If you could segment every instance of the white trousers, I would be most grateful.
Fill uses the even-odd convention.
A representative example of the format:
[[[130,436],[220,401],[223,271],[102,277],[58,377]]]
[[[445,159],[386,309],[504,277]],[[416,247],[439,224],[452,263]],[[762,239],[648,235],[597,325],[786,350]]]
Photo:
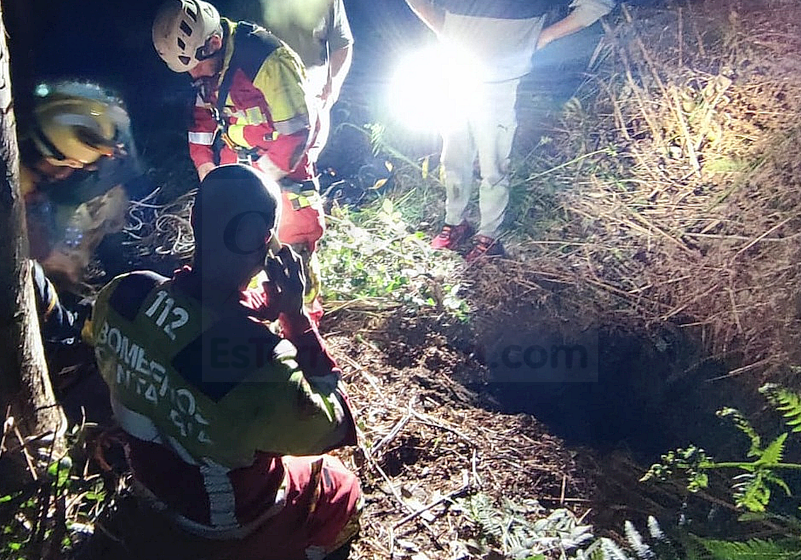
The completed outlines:
[[[446,190],[446,207],[445,224],[456,225],[463,221],[473,188],[473,173],[475,160],[478,155],[480,175],[479,198],[480,222],[478,233],[493,238],[498,237],[509,198],[509,159],[517,123],[515,108],[517,88],[520,82],[520,78],[501,82],[480,84],[479,101],[473,114],[461,124],[443,133],[443,150],[441,162]]]

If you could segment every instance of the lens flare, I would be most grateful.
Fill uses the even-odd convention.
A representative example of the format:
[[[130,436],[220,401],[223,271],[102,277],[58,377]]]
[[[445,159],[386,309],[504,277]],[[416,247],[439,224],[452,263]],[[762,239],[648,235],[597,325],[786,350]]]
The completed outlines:
[[[479,64],[462,51],[442,45],[438,45],[412,53],[399,62],[390,86],[389,103],[395,117],[403,126],[416,131],[441,131],[450,130],[464,122],[468,115],[480,111],[478,95],[482,70]]]

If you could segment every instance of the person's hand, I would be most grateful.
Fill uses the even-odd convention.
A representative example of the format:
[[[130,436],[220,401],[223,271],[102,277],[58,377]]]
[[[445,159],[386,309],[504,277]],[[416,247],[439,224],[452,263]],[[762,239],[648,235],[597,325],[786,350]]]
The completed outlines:
[[[276,255],[266,258],[265,269],[269,280],[264,284],[268,294],[271,309],[290,320],[295,320],[304,317],[304,305],[305,277],[300,257],[293,251],[289,245],[283,245]]]
[[[206,162],[197,167],[197,170],[200,181],[202,181],[209,172],[215,168],[215,164],[211,162]]]
[[[321,101],[321,105],[324,109],[328,106],[331,95],[333,91],[333,87],[332,80],[329,78],[323,88],[318,97]]]

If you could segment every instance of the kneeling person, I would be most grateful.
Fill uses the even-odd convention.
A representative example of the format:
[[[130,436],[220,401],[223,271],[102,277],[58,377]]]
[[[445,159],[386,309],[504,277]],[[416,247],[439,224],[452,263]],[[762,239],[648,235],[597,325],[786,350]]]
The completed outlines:
[[[126,434],[129,460],[140,494],[168,516],[207,555],[226,554],[236,558],[319,559],[345,546],[357,532],[360,492],[357,478],[332,456],[292,457],[317,454],[355,442],[355,427],[338,369],[303,308],[304,279],[299,259],[287,245],[268,258],[268,249],[280,212],[278,187],[252,168],[236,164],[215,168],[202,181],[193,211],[192,224],[196,242],[194,263],[169,279],[150,272],[136,272],[117,277],[98,295],[91,326],[99,368],[109,386],[115,417]],[[250,278],[265,267],[269,280],[256,289],[247,288]],[[282,333],[271,332],[269,323],[278,319]]]
[[[20,177],[26,208],[26,219],[31,256],[41,263],[47,274],[59,283],[70,287],[82,282],[90,261],[106,236],[119,232],[123,228],[130,198],[139,198],[154,189],[144,172],[133,141],[129,116],[121,99],[99,85],[86,82],[64,81],[40,84],[36,89],[32,114],[21,116],[22,132],[20,139]],[[118,246],[111,244],[102,251],[106,265],[119,266]]]

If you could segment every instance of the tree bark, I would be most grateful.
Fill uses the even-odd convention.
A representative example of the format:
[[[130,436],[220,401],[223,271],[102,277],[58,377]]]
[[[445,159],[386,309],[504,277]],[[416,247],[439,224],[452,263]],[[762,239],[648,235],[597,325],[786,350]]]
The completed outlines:
[[[62,426],[63,415],[55,400],[48,374],[35,306],[31,269],[28,259],[28,246],[24,207],[19,184],[19,155],[9,69],[10,62],[5,27],[0,6],[0,423],[9,412],[23,436],[42,435],[48,432],[57,433]]]

